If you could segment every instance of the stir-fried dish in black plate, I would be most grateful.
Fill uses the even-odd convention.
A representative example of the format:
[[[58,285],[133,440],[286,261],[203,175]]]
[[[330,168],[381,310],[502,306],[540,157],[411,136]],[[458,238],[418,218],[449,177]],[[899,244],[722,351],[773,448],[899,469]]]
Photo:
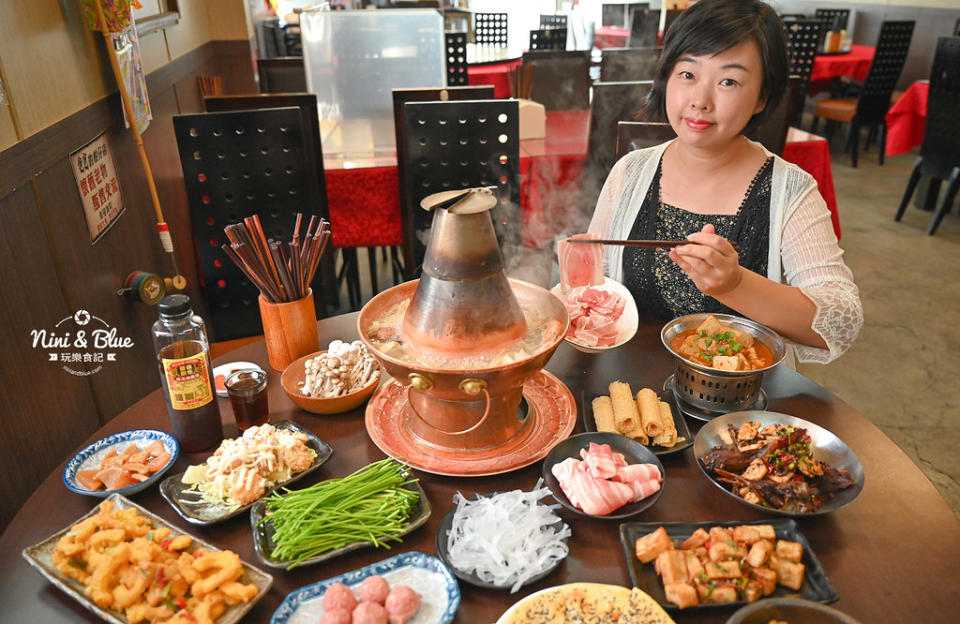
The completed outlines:
[[[848,471],[834,468],[825,462],[815,459],[811,454],[811,439],[806,429],[783,424],[772,424],[765,426],[749,420],[738,427],[729,424],[728,431],[732,444],[715,446],[700,460],[706,470],[716,475],[718,480],[730,486],[733,492],[748,502],[778,510],[806,513],[816,512],[827,498],[837,491],[852,486],[855,482]]]

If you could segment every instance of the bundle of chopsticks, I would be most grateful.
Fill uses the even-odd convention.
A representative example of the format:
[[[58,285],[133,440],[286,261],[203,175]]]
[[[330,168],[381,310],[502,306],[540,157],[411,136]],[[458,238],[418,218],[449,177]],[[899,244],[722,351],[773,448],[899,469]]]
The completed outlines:
[[[519,99],[531,99],[534,69],[533,64],[525,63],[512,67],[508,72],[508,78],[511,97]]]
[[[224,251],[259,290],[270,303],[283,303],[297,300],[305,297],[330,238],[330,222],[314,215],[310,217],[305,236],[301,241],[300,234],[303,215],[298,212],[291,242],[287,243],[266,238],[258,216],[246,217],[242,223],[227,225],[225,233],[231,244],[221,246]]]
[[[222,77],[214,75],[201,75],[197,77],[201,95],[205,97],[208,96],[222,95]]]

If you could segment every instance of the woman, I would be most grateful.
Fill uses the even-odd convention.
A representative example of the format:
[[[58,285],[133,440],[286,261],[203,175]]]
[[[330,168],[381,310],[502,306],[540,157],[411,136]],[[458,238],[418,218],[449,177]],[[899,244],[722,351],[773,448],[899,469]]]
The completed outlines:
[[[666,251],[612,246],[605,248],[604,262],[607,274],[631,290],[642,313],[667,319],[694,312],[731,312],[752,318],[793,341],[799,361],[827,363],[851,346],[863,321],[859,295],[832,228],[829,212],[813,178],[742,135],[776,108],[784,94],[788,72],[785,40],[780,20],[768,5],[757,0],[702,0],[679,16],[666,36],[665,45],[646,110],[650,117],[668,120],[678,137],[666,144],[628,154],[616,164],[605,182],[589,230],[614,239],[689,239],[691,243]],[[739,244],[739,255],[729,241]]]

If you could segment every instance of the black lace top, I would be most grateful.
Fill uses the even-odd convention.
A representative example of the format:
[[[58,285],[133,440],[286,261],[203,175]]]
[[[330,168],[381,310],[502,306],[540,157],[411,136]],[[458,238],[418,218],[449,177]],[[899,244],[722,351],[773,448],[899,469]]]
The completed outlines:
[[[773,159],[769,158],[759,170],[747,191],[737,213],[733,215],[713,215],[692,213],[660,201],[660,184],[661,170],[659,165],[630,234],[629,239],[681,240],[689,234],[699,231],[707,224],[713,224],[719,236],[739,245],[739,265],[762,275],[767,273],[769,241],[769,209]],[[623,252],[623,268],[624,284],[634,296],[640,315],[664,320],[699,312],[736,313],[716,300],[700,292],[692,280],[670,259],[666,250],[626,247]]]

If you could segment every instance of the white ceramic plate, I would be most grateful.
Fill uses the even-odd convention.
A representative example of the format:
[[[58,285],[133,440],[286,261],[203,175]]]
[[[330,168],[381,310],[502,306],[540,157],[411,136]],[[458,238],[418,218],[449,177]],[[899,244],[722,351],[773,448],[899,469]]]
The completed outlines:
[[[179,453],[179,444],[174,436],[164,431],[148,429],[139,429],[114,434],[101,439],[87,446],[74,455],[67,463],[62,474],[63,482],[66,487],[75,493],[103,498],[115,493],[129,495],[139,492],[156,482],[177,460]],[[131,444],[135,444],[142,450],[156,440],[160,440],[170,455],[169,461],[159,470],[143,481],[127,487],[113,490],[89,490],[77,481],[76,475],[78,471],[98,468],[105,455],[114,450],[120,453]]]
[[[605,276],[603,285],[591,286],[594,288],[618,294],[625,298],[625,306],[623,312],[615,324],[618,330],[617,342],[611,346],[597,347],[589,346],[578,343],[567,337],[563,339],[579,351],[590,353],[598,353],[619,347],[631,339],[636,333],[638,326],[638,312],[634,298],[628,289],[620,283]],[[566,291],[562,289],[562,284],[557,284],[549,291],[561,300],[565,302]]]

